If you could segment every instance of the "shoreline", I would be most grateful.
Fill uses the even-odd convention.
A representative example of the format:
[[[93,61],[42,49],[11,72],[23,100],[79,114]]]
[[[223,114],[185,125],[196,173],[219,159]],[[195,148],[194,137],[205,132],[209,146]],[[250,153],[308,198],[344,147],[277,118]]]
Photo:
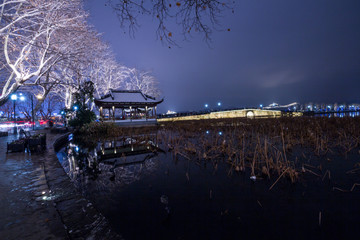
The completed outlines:
[[[2,193],[2,200],[1,208],[9,210],[2,210],[0,221],[0,239],[61,239],[123,239],[111,227],[106,218],[99,212],[95,209],[93,205],[78,192],[58,160],[54,147],[60,138],[65,135],[53,134],[47,130],[35,131],[47,133],[47,147],[44,153],[10,153],[5,155],[5,151],[2,151],[5,156],[2,157],[0,163],[0,172],[9,173],[9,176],[3,174],[0,185],[5,193]],[[18,137],[11,135],[1,139],[1,148],[6,150],[6,143]],[[28,179],[32,179],[29,183]],[[25,189],[28,191],[21,191]]]

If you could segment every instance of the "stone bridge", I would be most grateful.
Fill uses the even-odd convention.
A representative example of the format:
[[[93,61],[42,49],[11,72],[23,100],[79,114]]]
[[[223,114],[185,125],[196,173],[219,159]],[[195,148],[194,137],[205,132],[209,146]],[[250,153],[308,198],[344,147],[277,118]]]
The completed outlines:
[[[284,112],[276,110],[249,109],[242,109],[240,110],[234,110],[214,112],[198,115],[185,116],[168,118],[162,118],[157,120],[158,122],[175,121],[197,120],[212,119],[216,119],[239,118],[273,118],[285,116],[300,116],[303,114],[299,112]]]

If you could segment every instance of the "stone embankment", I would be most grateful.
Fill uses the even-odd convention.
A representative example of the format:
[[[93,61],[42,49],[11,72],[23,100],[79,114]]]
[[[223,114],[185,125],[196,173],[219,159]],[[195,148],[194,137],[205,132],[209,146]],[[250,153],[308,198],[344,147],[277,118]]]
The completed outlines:
[[[2,137],[0,140],[0,213],[0,239],[76,239],[122,239],[119,235],[112,230],[108,221],[94,208],[92,204],[83,197],[76,189],[68,176],[62,167],[57,158],[53,145],[59,135],[47,133],[47,149],[41,153],[12,153],[6,154],[6,142],[13,140],[15,136]]]

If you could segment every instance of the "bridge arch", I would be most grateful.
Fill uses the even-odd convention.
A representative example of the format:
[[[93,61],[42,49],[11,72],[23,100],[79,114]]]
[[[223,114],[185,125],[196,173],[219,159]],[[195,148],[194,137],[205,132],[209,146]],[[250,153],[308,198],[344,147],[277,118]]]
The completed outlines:
[[[255,118],[255,114],[254,111],[250,111],[252,110],[246,112],[246,116],[247,118],[251,118],[251,119]]]

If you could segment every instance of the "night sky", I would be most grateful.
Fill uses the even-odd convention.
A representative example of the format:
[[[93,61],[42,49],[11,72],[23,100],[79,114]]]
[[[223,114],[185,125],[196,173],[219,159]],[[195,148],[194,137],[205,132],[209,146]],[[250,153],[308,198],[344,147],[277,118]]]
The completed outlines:
[[[151,70],[159,82],[165,101],[159,107],[161,113],[170,109],[175,111],[202,110],[206,102],[212,108],[218,101],[222,102],[224,108],[267,105],[273,102],[284,104],[293,102],[342,103],[360,102],[360,0],[306,0],[300,1],[278,0],[259,0],[236,1],[234,14],[226,11],[220,27],[223,31],[214,32],[212,36],[213,41],[210,47],[203,40],[203,36],[195,35],[188,41],[184,41],[180,33],[180,28],[174,25],[174,36],[180,47],[163,45],[156,37],[156,24],[151,17],[139,18],[141,26],[132,39],[121,27],[113,11],[100,0],[86,0],[86,8],[90,14],[89,21],[99,32],[103,33],[103,39],[110,44],[119,62],[129,67],[134,67],[144,70]],[[226,31],[230,27],[230,32]]]

